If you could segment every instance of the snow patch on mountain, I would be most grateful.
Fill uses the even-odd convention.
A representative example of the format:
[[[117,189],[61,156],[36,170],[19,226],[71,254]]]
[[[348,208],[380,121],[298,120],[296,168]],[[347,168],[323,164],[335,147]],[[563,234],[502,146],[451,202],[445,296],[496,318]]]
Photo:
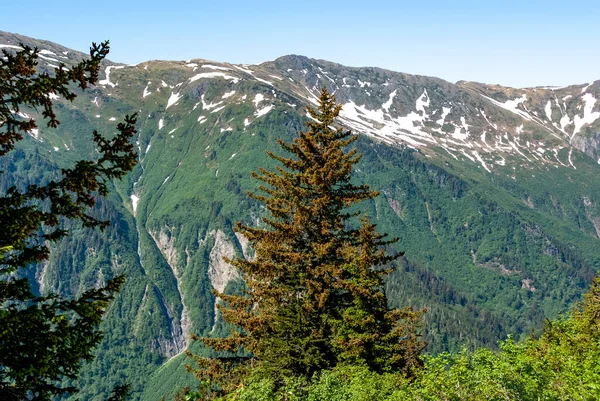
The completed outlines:
[[[107,66],[105,70],[105,79],[99,81],[98,84],[101,85],[114,87],[118,85],[118,83],[114,83],[110,81],[110,74],[111,70],[115,70],[122,69],[125,67],[123,66]]]
[[[460,119],[461,123],[460,125],[456,124],[453,123],[453,124],[455,128],[454,132],[450,133],[451,136],[456,139],[462,141],[466,143],[467,140],[469,136],[469,126],[466,122],[466,118],[462,115]]]
[[[35,128],[32,129],[27,132],[36,140],[40,142],[44,142],[43,141],[40,137],[39,133],[39,129]]]
[[[225,67],[208,64],[205,64],[201,66],[201,68],[218,70],[227,71],[231,71],[231,69]]]
[[[566,127],[572,124],[573,122],[567,114],[564,114],[561,118],[559,122],[560,126],[562,131],[566,134]]]
[[[417,111],[421,111],[422,112],[424,117],[428,116],[427,115],[425,108],[425,107],[429,107],[430,103],[430,99],[425,88],[421,96],[417,99],[416,104],[415,106]]]
[[[57,59],[52,57],[48,57],[43,54],[41,51],[38,55],[38,57],[44,59],[44,60],[54,62],[59,63],[61,62]],[[57,68],[59,67],[54,67]]]
[[[491,171],[488,167],[485,162],[482,158],[477,151],[473,151],[473,154],[477,160],[483,167],[486,171],[491,172]]]
[[[270,105],[256,111],[254,114],[257,118],[261,117],[265,115],[271,111],[274,107],[274,105]]]
[[[382,108],[387,112],[389,112],[389,108],[391,107],[393,100],[397,93],[397,90],[395,90],[391,93],[390,94],[388,100],[384,103],[382,104]]]
[[[451,107],[444,107],[446,106],[442,107],[442,113],[440,117],[435,123],[441,127],[444,125],[446,118],[450,113],[452,109]]]
[[[586,93],[582,98],[585,104],[583,108],[583,117],[576,115],[573,122],[575,127],[571,138],[580,132],[582,127],[587,124],[590,124],[600,118],[600,112],[597,111],[595,112],[592,111],[597,100],[591,93]]]
[[[551,123],[552,121],[552,104],[550,100],[546,103],[544,110],[545,110],[545,112],[546,116]]]
[[[205,97],[204,93],[201,97],[201,101],[203,110],[210,110],[224,103],[222,102],[224,101],[220,101],[216,103],[206,103],[204,97],[205,99]]]
[[[527,96],[528,95],[524,94],[520,97],[512,100],[509,100],[503,103],[496,100],[490,97],[483,95],[482,96],[494,104],[504,109],[522,117],[528,120],[533,121],[532,116],[528,113],[518,108],[519,105],[523,103],[527,100]]]
[[[257,107],[259,103],[263,101],[265,98],[263,94],[259,93],[257,94],[256,94],[253,100],[255,107]]]
[[[273,83],[264,79],[262,79],[258,77],[255,77],[253,78],[260,82],[267,84],[271,86],[274,86]]]
[[[431,135],[422,130],[422,123],[425,117],[415,112],[411,112],[407,115],[394,118],[381,109],[377,110],[371,110],[362,105],[357,105],[352,100],[343,105],[340,113],[340,117],[342,121],[356,131],[365,133],[390,143],[394,143],[402,140],[412,147],[417,147],[426,146],[423,141],[431,143],[435,142]],[[418,107],[422,107],[421,96],[417,101]]]
[[[243,72],[247,73],[251,75],[255,72],[247,68],[247,66],[243,66],[233,65],[233,67]]]
[[[572,158],[571,159],[573,149],[571,149],[573,148],[569,149],[568,157],[568,161],[571,166],[575,169],[576,169],[576,167],[573,163]]]
[[[5,44],[0,44],[0,49],[5,48],[7,48],[19,50],[23,50],[24,49],[20,46]]]
[[[149,81],[144,89],[142,96],[144,98],[150,95],[151,93],[148,89],[150,84],[153,83]]]
[[[588,88],[594,84],[594,82],[590,82],[590,83],[586,85],[586,86],[582,88],[580,93],[583,93],[581,94],[585,93],[585,92]]]
[[[182,92],[176,93],[172,92],[171,95],[168,100],[166,108],[167,109],[171,106],[178,102],[181,98],[182,96],[179,94]]]
[[[202,73],[195,75],[189,79],[190,83],[194,82],[200,79],[207,78],[221,78],[232,81],[233,83],[237,83],[240,79],[236,77],[224,73],[218,72],[209,72],[205,73]]]

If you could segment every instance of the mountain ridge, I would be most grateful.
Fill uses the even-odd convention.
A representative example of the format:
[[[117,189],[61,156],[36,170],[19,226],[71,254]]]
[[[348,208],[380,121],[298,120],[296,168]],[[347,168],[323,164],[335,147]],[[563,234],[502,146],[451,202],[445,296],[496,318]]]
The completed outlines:
[[[343,106],[340,126],[360,134],[356,146],[363,155],[353,178],[380,191],[381,196],[363,207],[382,232],[401,238],[396,250],[406,252],[386,286],[392,306],[427,306],[425,331],[432,353],[482,344],[491,346],[508,334],[523,336],[576,301],[600,265],[600,197],[598,153],[599,119],[581,124],[586,116],[594,116],[599,105],[582,99],[587,93],[597,99],[600,82],[560,89],[518,89],[468,82],[458,85],[441,79],[370,68],[349,67],[299,56],[286,56],[257,65],[237,65],[197,59],[182,61],[149,61],[133,66],[104,63],[98,86],[81,94],[73,103],[54,99],[61,124],[56,131],[40,125],[0,167],[11,174],[0,176],[0,190],[19,180],[35,179],[82,157],[93,157],[94,151],[85,135],[95,129],[109,134],[124,114],[138,112],[138,167],[100,203],[97,213],[114,223],[102,236],[74,228],[73,237],[54,248],[49,264],[34,267],[40,289],[74,294],[117,273],[127,272],[128,280],[102,326],[107,336],[95,359],[83,369],[81,380],[85,399],[100,399],[120,377],[132,380],[136,399],[156,399],[158,388],[175,388],[186,381],[180,352],[190,346],[196,353],[207,353],[189,341],[188,334],[219,335],[227,331],[216,311],[212,288],[234,291],[241,285],[233,269],[222,262],[222,256],[247,255],[248,243],[231,230],[234,220],[258,225],[264,210],[244,194],[257,186],[248,176],[258,167],[273,168],[264,150],[280,153],[275,139],[290,140],[308,121],[305,106],[314,106],[319,90],[326,84]],[[51,72],[63,49],[56,45],[40,61],[40,69]],[[36,110],[23,110],[37,119]],[[545,113],[550,100],[550,119]],[[7,44],[0,32],[0,45]]]
[[[529,160],[523,151],[536,159],[553,159],[557,163],[564,164],[557,154],[563,147],[557,146],[550,150],[556,155],[546,154],[546,149],[531,144],[527,139],[541,134],[540,130],[561,140],[562,145],[571,145],[600,161],[599,148],[600,137],[589,129],[599,127],[600,109],[595,102],[600,92],[600,81],[565,87],[553,87],[515,88],[464,81],[453,84],[440,78],[401,73],[374,67],[346,67],[340,64],[296,55],[288,55],[255,65],[223,63],[196,58],[186,61],[145,61],[134,66],[112,63],[106,65],[100,85],[115,87],[110,80],[110,72],[125,68],[147,69],[149,65],[192,66],[192,73],[199,67],[217,67],[215,71],[190,77],[190,83],[203,78],[232,77],[237,79],[254,79],[290,94],[303,97],[309,104],[315,102],[317,90],[328,85],[343,105],[341,121],[351,129],[371,135],[389,143],[402,143],[414,148],[439,147],[454,157],[465,156],[488,170],[498,163],[504,163],[504,158],[481,156],[498,150]],[[497,121],[490,121],[487,116],[499,112],[509,112],[519,117],[521,124],[506,124],[498,128]],[[389,81],[374,83],[374,89],[371,82],[363,81],[359,77],[367,74],[382,75]],[[403,84],[423,86],[422,93],[397,93]],[[1,37],[6,43],[28,38],[3,32]],[[58,60],[41,54],[41,61],[45,61],[48,67],[56,67]],[[390,112],[395,97],[401,97],[400,110]],[[338,71],[333,78],[323,73],[323,67]],[[433,94],[436,106],[431,105],[427,87],[434,90]],[[438,123],[438,128],[421,129],[417,126]],[[298,85],[278,82],[285,79],[272,73],[278,73]],[[394,91],[382,87],[391,85],[389,79],[395,80]],[[460,98],[455,106],[449,99],[454,94]],[[527,137],[525,147],[521,142],[523,129]],[[218,72],[232,67],[233,71],[228,74]],[[364,93],[353,90],[357,83]],[[444,92],[442,97],[435,98],[440,89]],[[414,106],[408,105],[408,98],[412,98]],[[299,76],[295,70],[301,70],[305,76]],[[171,101],[178,101],[173,91]],[[488,140],[494,141],[494,146],[489,145]],[[52,42],[39,42],[50,46]],[[351,85],[345,82],[352,79]],[[585,129],[584,135],[578,135]]]
[[[568,88],[574,86],[582,86],[587,83],[576,83],[565,86],[553,85],[540,85],[534,86],[512,87],[504,85],[488,83],[463,79],[453,82],[432,75],[414,74],[371,65],[365,65],[363,66],[347,66],[347,68],[364,69],[368,68],[397,73],[430,78],[435,78],[458,85],[464,83],[474,83],[499,86],[516,89],[559,89]],[[78,53],[79,56],[86,57],[87,53],[83,51],[61,45],[49,40],[41,39],[19,33],[0,30],[0,35],[8,42],[4,44],[18,45],[20,41],[35,44],[45,44],[48,46],[59,46],[65,50]],[[280,59],[291,57],[299,57],[318,62],[326,62],[339,65],[344,65],[344,64],[324,59],[314,58],[299,54],[293,53],[280,56],[272,60],[263,61],[256,64],[220,62],[224,64],[235,65],[254,65],[258,66],[269,63],[272,63]],[[185,60],[151,59],[132,64],[122,62],[108,58],[104,61],[118,65],[136,66],[150,62],[183,62]],[[207,62],[217,62],[216,60],[206,59],[199,57],[194,57],[184,62],[199,60]],[[594,83],[599,80],[593,80]]]

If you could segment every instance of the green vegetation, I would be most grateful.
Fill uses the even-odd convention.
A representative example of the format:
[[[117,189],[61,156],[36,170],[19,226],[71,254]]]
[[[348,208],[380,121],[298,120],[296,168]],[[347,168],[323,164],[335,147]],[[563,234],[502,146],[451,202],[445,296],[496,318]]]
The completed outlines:
[[[512,338],[500,343],[499,351],[493,351],[483,348],[470,352],[465,350],[457,354],[443,354],[433,357],[425,357],[425,367],[411,380],[398,373],[376,373],[363,366],[343,366],[315,374],[310,383],[290,377],[283,386],[275,386],[273,382],[266,379],[250,382],[223,399],[251,401],[304,400],[309,401],[390,400],[405,401],[448,400],[474,401],[487,400],[520,400],[527,401],[550,400],[597,400],[600,396],[600,310],[600,279],[596,278],[584,301],[567,317],[548,322],[539,338],[531,337],[518,344]]]
[[[427,113],[436,121],[444,106],[454,105],[445,122],[459,124],[464,115],[477,147],[479,131],[489,127],[479,110],[503,133],[523,123],[521,142],[542,143],[548,154],[539,160],[523,150],[531,162],[499,150],[496,165],[485,159],[491,173],[458,153],[458,161],[442,149],[423,148],[418,151],[387,144],[361,134],[354,145],[363,157],[354,167],[352,182],[381,192],[377,198],[363,201],[348,212],[365,211],[371,223],[400,241],[385,246],[388,253],[406,253],[390,264],[396,269],[385,279],[385,292],[390,308],[427,308],[422,328],[429,355],[481,348],[498,349],[498,342],[511,334],[519,345],[528,338],[532,328],[539,333],[546,319],[554,319],[571,308],[588,288],[600,263],[599,245],[600,211],[600,167],[594,159],[573,149],[571,159],[577,169],[570,167],[568,147],[558,151],[559,164],[552,154],[559,141],[542,128],[530,135],[534,125],[503,109],[498,109],[471,89],[439,80],[374,69],[355,69],[299,57],[288,57],[250,68],[253,76],[221,63],[239,82],[217,77],[190,82],[190,76],[210,71],[205,60],[195,60],[197,70],[180,62],[151,62],[110,70],[110,84],[90,87],[71,102],[62,97],[52,101],[60,124],[55,130],[40,124],[38,140],[27,134],[0,161],[0,193],[5,194],[12,185],[24,190],[29,183],[41,185],[57,179],[61,167],[97,157],[93,141],[81,133],[96,131],[109,138],[116,132],[111,119],[138,111],[138,165],[122,181],[108,182],[109,193],[90,211],[96,219],[112,222],[101,232],[66,223],[70,236],[52,244],[48,262],[20,270],[35,294],[57,294],[72,299],[122,273],[128,278],[99,325],[105,339],[95,348],[94,359],[83,364],[77,379],[64,383],[81,389],[76,396],[87,401],[106,401],[115,385],[130,381],[133,401],[169,400],[177,389],[193,385],[193,377],[184,373],[186,348],[196,355],[211,356],[207,349],[189,341],[189,333],[214,338],[230,333],[223,319],[215,310],[212,277],[217,256],[241,257],[246,247],[233,230],[236,220],[255,228],[266,210],[245,192],[257,190],[250,172],[260,165],[273,172],[278,162],[265,156],[265,151],[280,152],[276,138],[289,142],[305,126],[308,89],[337,81],[337,99],[376,110],[397,90],[390,110],[406,116],[426,88],[431,100]],[[0,33],[3,43],[27,43],[52,52],[70,68],[75,59],[84,56],[56,44]],[[222,292],[238,294],[243,284],[233,276]],[[574,95],[567,107],[577,107],[581,87],[574,87],[558,96]],[[41,110],[24,112],[42,122]],[[169,98],[175,93],[182,97],[167,109]],[[259,117],[254,114],[272,104],[270,111]],[[100,72],[115,65],[104,59]],[[135,213],[131,196],[140,197]],[[543,117],[545,100],[541,101],[538,115]],[[373,83],[371,87],[361,87],[357,80]],[[596,124],[583,129],[597,130]],[[146,86],[150,95],[142,97]]]
[[[355,149],[345,153],[344,148],[357,140],[349,131],[330,128],[342,108],[325,89],[321,93],[318,110],[308,109],[314,120],[307,122],[308,131],[299,133],[291,144],[278,140],[280,146],[293,155],[289,158],[267,154],[282,165],[272,172],[263,168],[252,176],[265,183],[258,188],[266,195],[250,193],[252,198],[264,204],[271,215],[262,219],[269,229],[252,227],[238,223],[236,231],[247,237],[255,253],[253,258],[236,258],[231,263],[242,272],[245,286],[241,294],[231,295],[216,291],[215,295],[224,301],[219,307],[225,321],[233,327],[231,334],[223,338],[201,338],[202,343],[225,355],[209,358],[194,358],[200,366],[194,370],[201,382],[209,381],[203,388],[208,398],[233,391],[250,376],[254,378],[268,378],[278,384],[287,376],[309,379],[317,372],[345,363],[362,364],[377,372],[396,371],[411,376],[420,365],[419,353],[426,345],[419,339],[418,324],[419,313],[410,308],[389,310],[386,296],[383,290],[384,278],[393,271],[388,264],[399,256],[389,255],[383,247],[397,241],[385,239],[386,235],[378,234],[365,215],[357,228],[352,227],[350,220],[360,212],[349,212],[349,207],[361,201],[375,198],[378,194],[367,186],[351,183],[352,168],[360,158]]]
[[[422,356],[415,323],[420,314],[404,309],[405,326],[394,332],[390,325],[402,316],[399,310],[388,312],[382,280],[394,269],[381,267],[394,260],[382,247],[396,241],[384,241],[365,216],[359,229],[352,228],[357,212],[344,210],[360,200],[376,198],[366,185],[358,186],[350,183],[350,171],[359,158],[354,150],[346,154],[341,149],[356,140],[347,132],[330,129],[340,110],[334,99],[324,90],[321,95],[319,113],[308,109],[315,121],[308,122],[309,132],[300,132],[290,145],[280,140],[279,144],[296,157],[284,158],[269,152],[269,156],[282,164],[274,173],[264,169],[252,175],[267,184],[258,188],[267,195],[249,195],[265,205],[271,216],[262,218],[268,229],[238,224],[235,230],[246,236],[257,253],[251,258],[237,258],[231,261],[242,272],[246,287],[236,293],[214,292],[224,302],[218,306],[226,322],[232,325],[231,334],[223,338],[201,338],[202,342],[219,353],[194,359],[199,366],[191,369],[200,382],[197,390],[188,388],[178,394],[177,399],[342,401],[349,400],[591,400],[600,397],[600,364],[600,277],[595,279],[591,289],[569,317],[547,322],[539,339],[533,334],[519,343],[511,337],[500,343],[497,351],[479,347],[474,350]],[[466,185],[441,170],[429,169],[431,182],[444,182],[456,199],[465,196]],[[474,261],[479,257],[487,263],[498,250],[480,245],[472,254]],[[415,160],[405,159],[401,165],[414,169],[427,167]],[[425,204],[430,224],[436,221],[430,199]],[[517,223],[504,215],[499,222],[512,224],[511,234],[518,231]],[[507,251],[504,257],[519,258],[517,233],[516,251]],[[405,261],[402,275],[416,270]],[[394,315],[393,321],[386,321],[386,312]],[[434,235],[444,232],[436,226]],[[556,253],[570,254],[555,247]]]
[[[73,168],[64,168],[50,180],[11,186],[3,191],[0,202],[0,398],[7,401],[28,399],[49,400],[76,392],[78,387],[64,384],[64,380],[76,378],[83,362],[93,359],[93,350],[102,341],[102,333],[99,328],[103,315],[124,282],[123,276],[113,277],[91,289],[82,290],[79,296],[70,298],[58,293],[37,294],[27,274],[28,267],[34,263],[47,263],[50,255],[49,244],[58,242],[69,235],[64,222],[80,222],[84,228],[106,227],[110,222],[98,219],[89,210],[96,205],[96,195],[107,196],[109,181],[122,178],[137,162],[130,140],[135,133],[136,118],[127,116],[124,123],[117,125],[118,134],[108,137],[93,132],[93,142],[98,151],[97,157],[90,160],[79,160]],[[42,115],[49,127],[56,128],[59,124],[51,96],[61,96],[70,101],[77,97],[68,86],[76,83],[82,90],[97,83],[100,64],[109,51],[107,42],[100,46],[92,45],[90,58],[67,70],[62,64],[55,69],[54,76],[36,71],[39,50],[23,45],[23,50],[13,53],[3,50],[0,66],[0,156],[4,158],[25,135],[38,129],[36,121],[24,112],[42,107]],[[129,387],[125,385],[117,387],[110,399],[115,401],[126,398]],[[0,171],[2,177],[9,172]]]

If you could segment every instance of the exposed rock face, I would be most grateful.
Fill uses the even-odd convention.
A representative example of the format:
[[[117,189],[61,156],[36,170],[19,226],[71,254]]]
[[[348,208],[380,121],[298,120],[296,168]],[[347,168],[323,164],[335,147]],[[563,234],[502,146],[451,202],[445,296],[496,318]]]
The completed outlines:
[[[171,358],[183,352],[187,346],[187,343],[189,335],[184,335],[183,330],[183,326],[181,322],[177,322],[176,317],[164,296],[160,290],[158,290],[159,302],[161,307],[166,314],[170,322],[170,339],[162,335],[157,338],[158,349],[159,349],[161,353],[170,358]],[[182,319],[183,317],[183,311],[182,313]]]
[[[250,260],[254,259],[254,252],[248,239],[242,234],[238,232],[235,232],[235,235],[242,249],[243,255],[245,259]]]
[[[584,196],[582,199],[586,213],[586,216],[595,228],[597,237],[600,238],[600,215],[594,212],[594,204],[588,196]]]
[[[396,200],[392,198],[388,197],[387,198],[388,203],[394,212],[401,218],[403,217],[403,214],[401,204]]]
[[[223,259],[230,259],[234,257],[235,253],[234,245],[228,240],[225,234],[222,230],[217,230],[209,232],[208,236],[214,236],[214,245],[209,256],[209,260],[208,277],[213,288],[219,292],[223,292],[229,281],[239,278],[239,272],[230,264]],[[215,301],[214,310],[214,321],[211,333],[215,329],[218,318],[218,310],[217,306],[221,299],[217,297]],[[242,243],[242,249],[246,248]]]
[[[213,248],[210,253],[209,260],[208,277],[214,289],[220,292],[223,292],[228,282],[239,277],[238,271],[230,264],[225,261],[224,258],[232,259],[235,254],[234,246],[227,238],[222,230],[216,230],[208,234],[214,236],[215,241]]]
[[[133,326],[134,331],[134,335],[137,336],[141,327],[141,326],[144,322],[144,318],[143,313],[147,305],[148,294],[149,286],[150,285],[146,284],[145,288],[140,305],[137,312],[135,322]]]
[[[159,233],[148,231],[152,238],[171,269],[174,277],[176,279],[177,287],[182,306],[178,327],[176,327],[175,319],[166,302],[163,302],[168,314],[172,321],[172,330],[173,346],[174,352],[165,352],[169,356],[174,356],[184,351],[189,344],[191,324],[188,309],[185,303],[185,295],[182,289],[182,279],[183,271],[179,269],[178,265],[179,259],[177,248],[175,246],[176,239],[174,235],[175,227],[164,227]]]
[[[598,132],[593,135],[589,136],[577,136],[572,139],[571,145],[578,149],[587,154],[591,157],[600,162],[600,132]]]
[[[48,261],[43,261],[37,264],[35,276],[37,281],[40,294],[43,294],[45,290],[45,278],[49,265]]]
[[[522,285],[521,288],[524,289],[525,289],[530,292],[535,292],[536,290],[536,288],[532,285],[533,281],[534,280],[528,279],[525,279],[521,280]]]
[[[103,273],[102,269],[98,269],[96,275],[96,280],[94,286],[95,289],[98,289],[104,286],[106,279],[105,281],[104,271]]]
[[[166,227],[157,233],[150,231],[149,232],[154,241],[161,252],[166,261],[172,269],[174,274],[176,278],[180,276],[177,265],[178,261],[178,257],[177,250],[175,247],[175,238],[173,234],[172,228]]]

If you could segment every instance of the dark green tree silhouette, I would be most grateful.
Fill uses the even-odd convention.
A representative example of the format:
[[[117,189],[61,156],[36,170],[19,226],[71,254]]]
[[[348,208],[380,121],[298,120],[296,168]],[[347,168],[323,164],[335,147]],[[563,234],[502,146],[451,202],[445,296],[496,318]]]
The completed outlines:
[[[79,160],[73,167],[60,170],[60,178],[41,185],[28,185],[24,190],[13,187],[0,194],[0,400],[47,400],[77,391],[75,387],[61,385],[65,378],[75,379],[83,361],[93,359],[92,350],[103,339],[99,327],[104,312],[124,281],[122,276],[113,277],[104,287],[84,291],[78,298],[70,299],[54,293],[42,295],[34,294],[30,284],[23,274],[25,267],[48,260],[51,244],[69,235],[64,223],[68,221],[79,221],[85,227],[106,227],[110,222],[98,220],[90,214],[98,196],[107,196],[109,181],[123,177],[136,163],[137,158],[130,140],[135,133],[136,116],[125,116],[125,121],[117,125],[118,133],[110,138],[93,131],[93,141],[99,153],[95,160]],[[59,122],[53,106],[52,95],[58,95],[71,101],[76,97],[70,85],[76,84],[81,90],[97,83],[100,64],[109,52],[108,41],[99,46],[92,44],[89,58],[68,69],[62,64],[51,74],[39,72],[37,67],[38,49],[22,45],[22,50],[15,52],[3,51],[0,60],[0,157],[5,157],[27,132],[38,127],[34,118],[22,117],[21,110],[38,110],[49,127],[57,128]],[[120,387],[114,396],[123,398],[125,390]]]

